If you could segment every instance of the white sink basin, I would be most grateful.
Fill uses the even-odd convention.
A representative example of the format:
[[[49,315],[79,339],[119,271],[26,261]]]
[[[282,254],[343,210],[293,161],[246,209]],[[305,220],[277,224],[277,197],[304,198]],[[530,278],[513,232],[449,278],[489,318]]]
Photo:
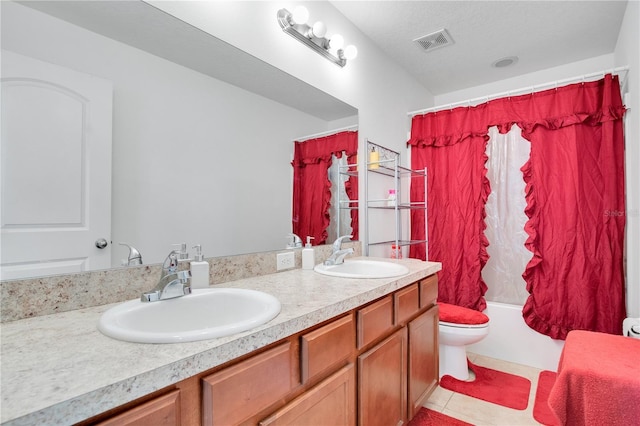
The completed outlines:
[[[167,343],[186,342],[221,337],[252,329],[269,321],[279,314],[281,307],[280,302],[275,297],[259,291],[233,288],[194,289],[192,294],[172,299],[153,302],[142,302],[138,299],[125,302],[106,311],[99,320],[98,329],[107,336],[124,341],[143,343]]]
[[[375,260],[363,259],[354,259],[352,260],[345,260],[343,264],[337,265],[332,265],[328,266],[323,264],[316,265],[314,271],[325,275],[348,278],[388,278],[400,276],[408,274],[409,270],[406,266],[396,263]]]

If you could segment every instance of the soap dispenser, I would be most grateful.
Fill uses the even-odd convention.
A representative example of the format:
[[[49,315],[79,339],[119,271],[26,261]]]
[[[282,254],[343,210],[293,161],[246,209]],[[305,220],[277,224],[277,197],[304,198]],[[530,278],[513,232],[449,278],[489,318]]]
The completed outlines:
[[[209,288],[209,270],[210,266],[208,262],[204,260],[202,252],[201,245],[197,245],[193,247],[196,251],[194,260],[190,262],[191,280],[191,288],[196,289]]]
[[[307,235],[307,241],[305,247],[302,251],[302,269],[307,270],[312,270],[315,265],[315,251],[311,244],[311,239],[315,238]]]
[[[189,258],[189,254],[187,250],[187,243],[183,242],[184,243],[177,244],[173,244],[173,246],[180,246],[180,249],[175,251],[177,255],[178,262],[181,263],[192,261]]]

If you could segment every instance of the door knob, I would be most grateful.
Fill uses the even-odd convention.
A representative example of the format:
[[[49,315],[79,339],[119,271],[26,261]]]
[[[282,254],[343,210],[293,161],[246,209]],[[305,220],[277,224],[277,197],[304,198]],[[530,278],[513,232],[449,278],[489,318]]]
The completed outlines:
[[[108,244],[107,240],[103,238],[100,238],[95,241],[95,246],[99,249],[104,249]]]

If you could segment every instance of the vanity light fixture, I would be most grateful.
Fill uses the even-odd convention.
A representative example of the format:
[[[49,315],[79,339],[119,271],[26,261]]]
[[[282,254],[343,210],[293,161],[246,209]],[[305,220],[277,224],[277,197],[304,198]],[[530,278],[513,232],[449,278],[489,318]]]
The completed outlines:
[[[307,24],[309,13],[305,7],[301,6],[297,6],[292,13],[285,9],[280,9],[277,14],[277,20],[283,31],[309,47],[331,61],[342,67],[346,65],[347,60],[354,59],[357,55],[357,49],[354,45],[349,45],[343,48],[344,44],[344,39],[340,34],[335,34],[328,38],[326,37],[327,29],[326,25],[322,22],[318,21],[311,25]]]

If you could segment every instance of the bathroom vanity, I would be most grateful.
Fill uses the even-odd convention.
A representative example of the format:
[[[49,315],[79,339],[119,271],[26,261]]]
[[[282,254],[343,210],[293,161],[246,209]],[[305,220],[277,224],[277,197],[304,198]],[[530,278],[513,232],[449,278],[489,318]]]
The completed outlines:
[[[158,345],[121,342],[102,335],[95,327],[100,316],[110,305],[10,322],[2,325],[2,372],[3,424],[131,424],[139,421],[160,425],[296,424],[298,418],[312,419],[316,424],[398,424],[411,418],[436,386],[438,375],[437,326],[437,273],[441,264],[408,259],[400,261],[410,269],[409,275],[397,278],[373,279],[350,279],[330,277],[299,269],[226,283],[220,286],[248,288],[273,294],[282,302],[282,310],[275,319],[255,329],[227,337],[196,342]]]

